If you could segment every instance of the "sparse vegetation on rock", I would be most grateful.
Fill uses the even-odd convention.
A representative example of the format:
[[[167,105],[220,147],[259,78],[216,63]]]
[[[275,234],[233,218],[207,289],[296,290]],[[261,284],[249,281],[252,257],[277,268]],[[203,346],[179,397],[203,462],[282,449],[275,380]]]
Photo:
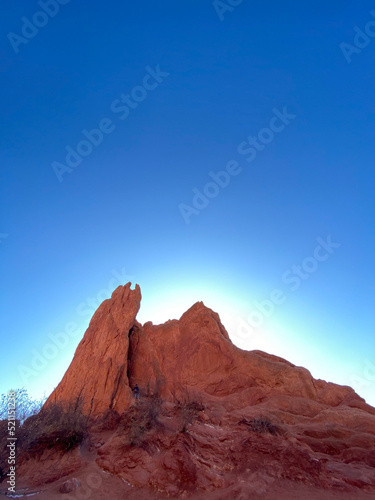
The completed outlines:
[[[83,401],[78,397],[68,402],[64,402],[58,401],[50,403],[46,406],[36,415],[29,417],[24,423],[19,432],[18,444],[20,452],[27,452],[31,457],[42,453],[44,449],[57,448],[63,451],[71,450],[83,441],[87,434],[88,426],[88,416],[84,415],[82,411]]]
[[[120,427],[124,437],[124,444],[137,447],[142,447],[146,440],[146,436],[149,431],[160,428],[161,422],[160,424],[159,416],[162,405],[162,399],[157,395],[150,395],[140,398],[137,402],[129,411],[124,414]]]
[[[187,388],[185,391],[183,398],[179,399],[175,396],[176,403],[175,408],[178,412],[180,424],[180,432],[186,432],[188,427],[198,416],[199,412],[203,411],[205,407],[201,401],[201,399],[197,394],[192,395]]]
[[[262,434],[265,433],[269,433],[273,435],[281,434],[281,428],[276,425],[268,418],[263,416],[260,416],[249,420],[246,420],[244,417],[239,423],[246,425],[249,431],[251,431]]]

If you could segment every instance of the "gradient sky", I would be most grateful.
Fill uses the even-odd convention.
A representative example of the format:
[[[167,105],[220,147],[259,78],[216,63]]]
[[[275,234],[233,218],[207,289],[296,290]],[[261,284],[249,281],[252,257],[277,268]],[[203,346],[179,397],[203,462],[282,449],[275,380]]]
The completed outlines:
[[[374,2],[283,1],[241,2],[234,8],[207,0],[104,2],[65,1],[53,17],[37,14],[42,8],[36,1],[5,1],[1,19],[1,211],[0,226],[2,358],[0,392],[25,385],[33,396],[48,395],[61,379],[96,307],[121,283],[140,283],[143,299],[138,320],[160,322],[179,316],[199,299],[219,313],[234,343],[243,348],[265,350],[308,368],[315,377],[354,387],[370,403],[375,405],[374,282],[374,87],[375,24],[368,27],[374,36],[361,38],[355,28],[363,29],[375,17]],[[100,127],[106,128],[101,143],[59,179],[51,165],[66,164],[67,145],[76,150],[86,131]],[[271,297],[283,297],[256,329],[250,323],[257,306]],[[224,171],[229,163],[237,169],[227,186],[215,188],[210,172]],[[336,243],[323,261],[311,260],[321,240]],[[201,202],[201,210],[193,206],[194,189],[217,195]],[[257,151],[245,143],[258,135],[264,138]],[[297,281],[295,270],[304,262],[310,271]],[[188,225],[181,212],[181,203],[192,208]],[[274,116],[286,109],[293,118],[275,121]],[[118,102],[129,94],[135,96],[128,108]],[[43,25],[35,31],[24,18]],[[268,128],[272,122],[279,130],[271,135]],[[164,76],[144,78],[155,71]],[[60,347],[51,347],[52,336]]]

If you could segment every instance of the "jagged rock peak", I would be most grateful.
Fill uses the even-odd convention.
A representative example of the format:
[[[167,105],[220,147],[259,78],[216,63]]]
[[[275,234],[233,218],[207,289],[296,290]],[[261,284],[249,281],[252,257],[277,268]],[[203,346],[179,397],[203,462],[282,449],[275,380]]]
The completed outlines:
[[[110,299],[105,300],[98,308],[90,322],[89,326],[77,348],[73,359],[60,384],[47,400],[47,404],[53,401],[70,401],[79,396],[83,401],[85,413],[98,414],[110,408],[122,411],[128,408],[132,400],[132,395],[128,379],[128,364],[129,334],[135,323],[135,319],[139,309],[141,300],[141,292],[138,284],[133,291],[130,282],[123,286],[119,286],[113,293]]]

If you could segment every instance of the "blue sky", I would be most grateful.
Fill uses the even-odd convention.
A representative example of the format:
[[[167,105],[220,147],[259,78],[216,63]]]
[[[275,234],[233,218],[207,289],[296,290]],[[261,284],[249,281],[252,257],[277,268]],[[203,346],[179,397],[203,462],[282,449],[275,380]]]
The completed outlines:
[[[7,3],[1,19],[1,214],[0,223],[2,368],[0,392],[25,385],[33,395],[49,394],[65,372],[95,308],[119,285],[131,281],[141,285],[143,300],[138,320],[160,322],[179,316],[198,299],[218,311],[234,342],[244,349],[264,349],[309,369],[315,377],[351,386],[375,406],[373,234],[374,82],[375,6],[366,0],[359,5],[349,2],[238,2],[187,1],[90,3],[74,0],[59,4],[21,0]],[[330,250],[320,249],[322,240]]]

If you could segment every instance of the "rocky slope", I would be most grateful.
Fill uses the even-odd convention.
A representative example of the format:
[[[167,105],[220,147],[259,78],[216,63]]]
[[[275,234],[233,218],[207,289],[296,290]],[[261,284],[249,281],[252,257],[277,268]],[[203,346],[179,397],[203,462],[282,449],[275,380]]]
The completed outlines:
[[[308,370],[298,367],[283,359],[260,351],[244,351],[233,345],[217,314],[198,301],[178,320],[169,321],[162,325],[140,324],[136,320],[141,298],[139,286],[132,291],[129,284],[116,288],[111,299],[104,301],[94,315],[69,367],[60,384],[47,401],[46,407],[55,401],[68,401],[80,395],[84,402],[84,412],[90,415],[90,436],[82,446],[62,455],[51,450],[38,457],[29,457],[21,463],[19,473],[28,484],[39,485],[82,472],[87,467],[96,467],[98,477],[105,471],[123,480],[124,487],[129,484],[143,490],[145,499],[159,493],[171,496],[222,493],[222,498],[267,498],[287,485],[294,484],[296,488],[310,488],[299,494],[311,498],[329,498],[330,491],[353,498],[375,497],[375,409],[367,404],[351,388],[313,379]],[[141,390],[140,400],[133,400],[131,388],[136,382]],[[36,473],[37,468],[46,470],[45,474]],[[92,498],[101,498],[99,489]],[[67,468],[67,463],[76,463],[74,467]],[[69,453],[73,461],[66,460]]]

